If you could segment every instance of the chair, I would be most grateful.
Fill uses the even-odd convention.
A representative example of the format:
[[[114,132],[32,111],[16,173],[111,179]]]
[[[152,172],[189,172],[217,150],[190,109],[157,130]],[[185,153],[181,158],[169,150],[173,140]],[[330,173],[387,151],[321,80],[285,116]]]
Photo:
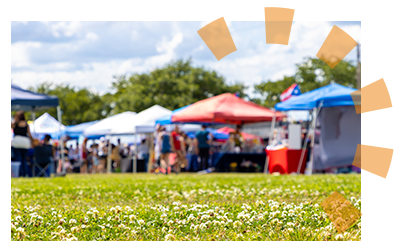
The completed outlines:
[[[53,171],[53,159],[52,146],[50,145],[40,145],[42,146],[37,146],[34,148],[33,161],[33,177],[40,177],[45,176],[50,177],[50,169],[52,173]]]

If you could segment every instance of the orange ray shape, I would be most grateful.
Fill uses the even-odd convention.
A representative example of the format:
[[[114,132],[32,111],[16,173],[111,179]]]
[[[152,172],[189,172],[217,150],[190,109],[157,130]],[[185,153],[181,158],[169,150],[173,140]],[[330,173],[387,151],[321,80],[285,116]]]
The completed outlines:
[[[266,41],[267,44],[277,44],[288,45],[293,19],[294,13],[294,9],[281,8],[275,7],[265,7],[265,19]]]
[[[350,94],[352,98],[354,106],[355,106],[356,112],[358,114],[362,113],[361,108],[361,89],[357,89],[359,90],[353,92]]]
[[[326,214],[327,214],[332,223],[335,227],[338,232],[341,233],[345,231],[349,228],[356,223],[361,216],[361,212],[349,201],[339,193],[335,191],[327,198],[321,203],[321,206]]]
[[[228,28],[226,23],[223,17],[222,17],[208,24],[199,30],[197,32],[217,59],[219,60],[233,52],[237,50]]]
[[[318,52],[316,56],[322,60],[329,65],[333,69],[358,43],[354,39],[341,29],[335,25],[334,26],[328,35],[326,39]]]
[[[383,178],[386,178],[390,167],[393,153],[393,149],[384,148],[364,145],[358,144],[355,156],[353,160],[353,165],[379,176]]]
[[[392,107],[392,104],[388,89],[383,79],[381,79],[364,87],[350,94],[356,107],[357,114],[378,110]],[[358,105],[361,104],[361,107]]]

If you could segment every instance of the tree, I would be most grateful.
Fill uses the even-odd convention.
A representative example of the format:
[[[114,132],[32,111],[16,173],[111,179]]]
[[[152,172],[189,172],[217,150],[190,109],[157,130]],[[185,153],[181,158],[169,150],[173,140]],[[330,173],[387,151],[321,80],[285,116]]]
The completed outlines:
[[[158,68],[148,73],[138,74],[134,74],[129,78],[125,75],[116,77],[112,85],[115,92],[113,99],[114,113],[119,113],[128,110],[138,112],[157,104],[166,108],[172,110],[188,105],[203,99],[224,93],[239,93],[239,96],[244,97],[245,86],[241,83],[237,83],[230,85],[226,84],[225,79],[214,71],[207,70],[202,67],[193,67],[191,59],[185,60],[181,60],[173,61],[162,68]]]
[[[283,79],[276,81],[268,81],[255,85],[255,92],[261,95],[264,98],[252,100],[268,107],[273,107],[278,102],[280,102],[279,97],[281,93],[294,83],[297,83],[303,93],[316,89],[334,82],[349,87],[356,88],[357,83],[356,80],[356,66],[353,61],[343,60],[333,69],[332,69],[324,62],[318,58],[313,58],[309,57],[302,60],[304,61],[296,65],[297,70],[294,76],[284,76]]]
[[[31,91],[48,95],[53,95],[59,97],[59,104],[63,113],[62,114],[62,121],[64,125],[73,125],[82,123],[101,119],[106,116],[107,112],[103,112],[106,108],[101,96],[88,90],[87,88],[76,88],[72,87],[68,84],[60,84],[56,85],[52,83],[45,82],[34,88],[30,88]],[[45,111],[57,119],[57,111],[55,107],[44,111],[36,112],[36,116],[41,116]]]

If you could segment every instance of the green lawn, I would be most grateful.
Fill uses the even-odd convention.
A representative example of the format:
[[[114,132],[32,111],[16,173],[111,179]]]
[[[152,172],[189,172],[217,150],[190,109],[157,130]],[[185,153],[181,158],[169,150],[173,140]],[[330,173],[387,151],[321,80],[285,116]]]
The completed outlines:
[[[70,175],[54,178],[28,178],[12,179],[11,192],[12,203],[11,214],[12,240],[361,240],[361,220],[343,234],[338,234],[319,204],[334,191],[340,192],[361,211],[361,175],[327,175],[297,176],[293,175],[277,176],[258,174],[210,174],[206,175],[186,174],[175,175],[123,174],[102,175]]]

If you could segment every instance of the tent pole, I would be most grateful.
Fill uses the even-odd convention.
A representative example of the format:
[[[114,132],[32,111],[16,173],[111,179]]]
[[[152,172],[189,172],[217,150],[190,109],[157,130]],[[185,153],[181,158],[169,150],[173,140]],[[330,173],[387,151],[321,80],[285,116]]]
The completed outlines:
[[[304,156],[306,149],[307,138],[309,134],[308,132],[307,134],[304,141],[301,154],[300,160],[298,164],[297,173],[298,174],[300,174],[300,171],[302,163],[303,162]]]
[[[150,156],[153,152],[152,153],[153,149],[153,138],[151,133],[148,133],[148,137],[146,137],[150,139],[145,141],[148,143],[149,149],[148,161],[147,168],[147,173],[150,173],[150,169],[152,164],[151,163]]]
[[[31,115],[32,123],[33,133],[31,133],[32,137],[35,138],[35,129],[34,122],[36,119],[36,114],[34,110],[34,107],[32,107],[31,110]]]
[[[305,139],[304,137],[304,141],[303,145],[300,159],[297,170],[297,174],[300,174],[300,171],[306,149],[307,139],[310,134],[310,132],[311,124],[309,124],[307,133]]]
[[[112,164],[111,155],[112,151],[111,148],[112,150],[111,143],[111,138],[112,137],[108,136],[108,146],[107,161],[107,172],[110,173],[111,173],[111,167],[112,169],[111,162]]]
[[[63,138],[61,134],[61,126],[60,128],[60,147],[61,153],[60,151],[61,157],[61,163],[62,169],[62,173],[65,173],[64,162],[64,147]],[[59,123],[62,124],[62,117],[61,112],[61,108],[58,104],[57,109],[57,115]]]
[[[134,134],[134,140],[135,148],[135,152],[133,160],[134,160],[133,165],[133,173],[135,173],[136,175],[137,171],[137,162],[138,146],[136,140],[136,134]]]
[[[273,108],[274,114],[271,124],[270,132],[269,134],[268,145],[270,145],[271,140],[273,133],[274,127],[275,129],[276,114],[276,110],[274,109]]]
[[[311,172],[312,174],[313,166],[314,147],[315,139],[315,134],[316,120],[321,108],[322,108],[323,101],[322,100],[319,106],[317,111],[316,107],[315,110],[315,116],[313,120],[313,131],[314,129],[312,136],[311,145],[311,149],[312,151],[310,157],[310,166]]]
[[[275,127],[276,115],[276,110],[274,109],[273,108],[274,114],[271,124],[269,136],[268,141],[268,145],[270,145],[271,139],[273,135],[273,131]],[[264,173],[266,174],[268,173],[269,159],[268,155],[266,153],[266,159],[264,167]]]

